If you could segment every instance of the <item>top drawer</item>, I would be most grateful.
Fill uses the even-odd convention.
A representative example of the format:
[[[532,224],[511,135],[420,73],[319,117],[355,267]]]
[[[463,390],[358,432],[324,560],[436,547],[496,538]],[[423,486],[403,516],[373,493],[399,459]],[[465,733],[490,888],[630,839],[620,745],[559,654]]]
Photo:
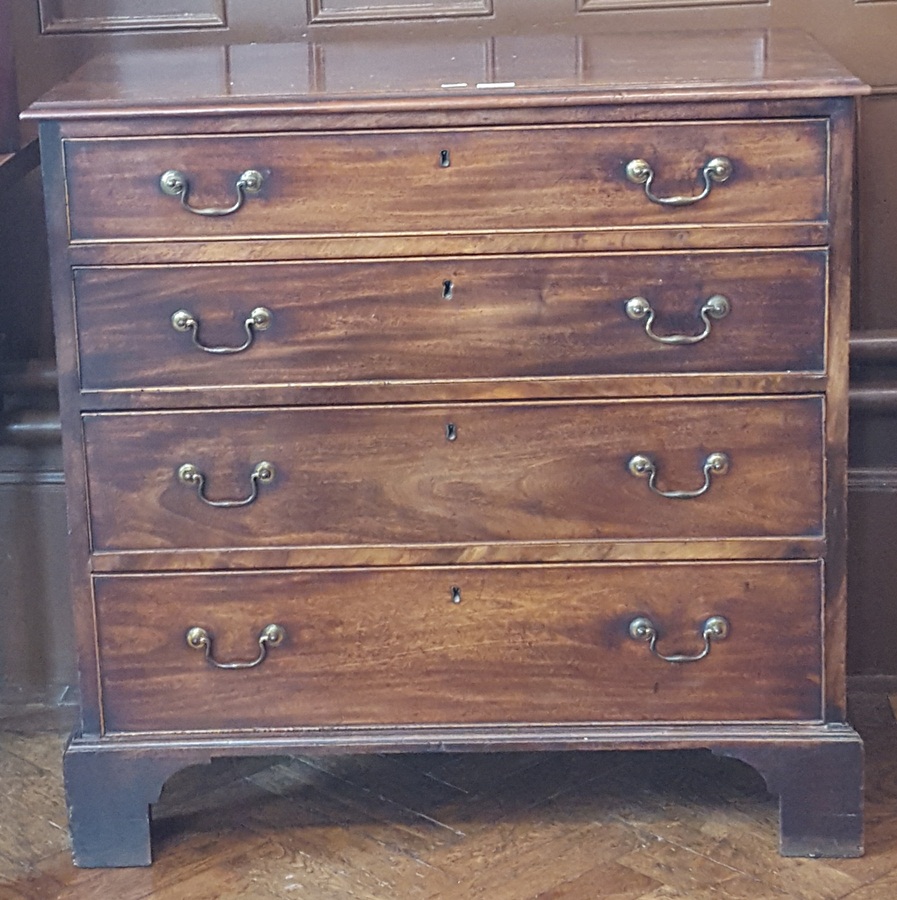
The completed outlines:
[[[234,238],[544,231],[580,232],[618,227],[660,227],[714,224],[821,222],[827,218],[827,121],[811,119],[486,128],[195,136],[164,138],[69,139],[65,143],[70,237],[73,241]],[[654,175],[648,184],[636,183],[627,176],[628,163],[644,159]],[[723,156],[731,162],[731,174],[722,182],[705,175],[709,162]],[[167,172],[176,172],[181,194],[164,192],[160,181]],[[245,190],[236,185],[244,173],[253,171],[262,178]],[[656,201],[697,198],[707,189],[704,199],[673,205]],[[182,200],[194,210],[221,212],[240,206],[227,214],[202,214],[183,208]]]

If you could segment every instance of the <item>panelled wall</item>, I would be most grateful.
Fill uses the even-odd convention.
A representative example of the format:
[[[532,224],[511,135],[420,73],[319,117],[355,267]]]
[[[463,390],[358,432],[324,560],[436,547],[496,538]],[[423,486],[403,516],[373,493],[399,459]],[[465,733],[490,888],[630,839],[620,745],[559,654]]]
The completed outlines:
[[[484,81],[499,80],[531,41],[575,41],[574,32],[676,31],[705,39],[711,57],[715,29],[776,27],[807,30],[874,88],[861,107],[858,246],[859,285],[854,309],[850,526],[850,671],[856,675],[897,675],[897,553],[893,549],[897,520],[897,176],[892,149],[897,143],[897,0],[0,0],[0,15],[11,12],[19,101],[24,105],[89,56],[107,47],[192,45],[205,65],[229,67],[237,58],[224,48],[231,43],[284,43],[310,36],[316,47],[301,60],[283,49],[283,62],[303,78],[339,78],[341,57],[365,53],[365,39],[387,31],[410,42],[422,31],[444,34],[445,57],[433,65],[448,72],[452,62],[480,66]],[[0,373],[4,402],[0,431],[0,618],[0,702],[63,699],[74,672],[61,545],[64,537],[61,478],[52,403],[53,369],[37,179],[32,175],[5,189],[0,200]],[[402,58],[383,61],[401,78]],[[580,56],[578,66],[600,66],[602,61]]]

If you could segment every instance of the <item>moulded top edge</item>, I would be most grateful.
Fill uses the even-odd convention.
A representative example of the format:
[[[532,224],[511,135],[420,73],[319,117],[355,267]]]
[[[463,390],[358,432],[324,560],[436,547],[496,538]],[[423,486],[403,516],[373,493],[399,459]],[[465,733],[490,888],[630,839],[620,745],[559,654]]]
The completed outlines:
[[[361,39],[130,50],[96,57],[26,110],[24,118],[51,119],[169,115],[222,115],[312,111],[321,112],[483,109],[594,104],[835,97],[863,95],[870,90],[803,33],[792,31],[760,31],[609,34],[539,33],[495,35],[478,30],[474,33]]]

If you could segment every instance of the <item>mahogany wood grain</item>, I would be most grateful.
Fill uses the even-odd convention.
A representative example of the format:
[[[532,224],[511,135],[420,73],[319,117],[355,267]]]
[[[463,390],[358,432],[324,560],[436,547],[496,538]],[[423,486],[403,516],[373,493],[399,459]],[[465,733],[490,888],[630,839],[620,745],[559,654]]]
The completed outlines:
[[[785,537],[738,539],[696,538],[628,540],[596,539],[577,541],[540,540],[499,543],[384,545],[324,545],[293,547],[266,546],[193,550],[178,548],[120,552],[99,550],[90,557],[90,569],[96,573],[174,572],[231,569],[236,571],[260,568],[301,568],[406,565],[465,565],[486,562],[493,564],[555,563],[605,561],[633,562],[814,559],[825,555],[826,537],[819,535],[814,537]]]
[[[66,782],[66,803],[71,833],[73,862],[79,866],[127,867],[149,865],[152,861],[149,822],[149,806],[158,800],[165,780],[184,765],[178,760],[144,754],[128,754],[112,757],[94,753],[72,751],[69,745],[64,756],[64,770]]]
[[[138,135],[145,138],[197,137],[197,121],[202,125],[201,136],[292,134],[374,130],[419,132],[434,129],[445,130],[448,123],[454,129],[517,127],[531,130],[540,126],[643,125],[649,122],[673,124],[710,122],[714,123],[772,117],[787,120],[828,119],[833,108],[854,106],[850,90],[825,97],[794,94],[789,98],[773,98],[760,94],[730,91],[725,95],[688,100],[657,100],[645,92],[618,103],[607,97],[599,100],[572,90],[563,97],[540,97],[537,102],[527,103],[528,96],[500,94],[479,97],[479,103],[457,103],[450,96],[401,108],[378,100],[335,108],[325,103],[301,110],[280,107],[274,102],[262,101],[248,109],[231,102],[190,114],[185,109],[160,106],[144,109],[132,107],[109,116],[93,104],[74,116],[42,117],[39,102],[22,112],[21,118],[55,121],[67,140],[131,139]]]
[[[78,659],[78,682],[80,695],[79,728],[86,733],[96,732],[99,727],[98,675],[96,665],[96,641],[92,610],[92,595],[88,581],[80,575],[90,552],[88,529],[83,527],[88,489],[83,476],[83,444],[80,434],[80,415],[76,406],[67,401],[77,390],[77,343],[74,329],[67,324],[66,310],[60,310],[55,298],[71,293],[71,275],[69,267],[62,259],[65,251],[66,215],[64,203],[46,203],[46,211],[51,283],[54,305],[54,336],[59,382],[60,414],[65,482],[67,545],[70,594]],[[41,126],[41,168],[45,197],[53,196],[55,185],[63,186],[61,143],[57,140],[58,132],[54,125],[46,123]]]
[[[644,398],[649,396],[668,398],[676,397],[824,393],[829,375],[819,372],[740,373],[611,375],[476,379],[434,382],[430,379],[365,382],[292,383],[267,385],[218,385],[213,389],[205,387],[116,389],[77,392],[73,401],[84,411],[113,412],[166,409],[217,409],[234,407],[323,406],[350,404],[431,402],[438,385],[441,402]]]
[[[832,190],[830,207],[834,224],[831,246],[831,297],[844,299],[830,303],[828,314],[830,382],[827,389],[826,436],[826,497],[828,553],[825,608],[827,717],[833,721],[845,721],[847,711],[846,678],[847,608],[848,604],[847,561],[848,433],[849,399],[849,347],[851,304],[848,300],[855,289],[854,270],[855,231],[854,190]],[[832,111],[831,174],[832,185],[850,185],[854,176],[857,114],[840,106]],[[857,765],[862,766],[861,747]]]
[[[814,222],[826,220],[827,129],[824,120],[786,121],[752,121],[519,128],[255,135],[65,141],[71,240],[75,242],[109,239],[198,239],[296,235],[334,235],[447,232],[588,231],[615,225],[638,227],[693,224]],[[734,173],[700,204],[670,209],[647,200],[642,186],[629,182],[624,171],[628,161],[644,157],[656,171],[655,191],[662,196],[699,194],[703,166],[719,155],[732,159]],[[160,175],[169,170],[181,170],[190,182],[190,202],[197,207],[229,207],[236,199],[235,182],[249,168],[260,171],[265,179],[259,194],[250,194],[236,215],[209,218],[192,214],[159,188]],[[442,167],[442,152],[450,153],[450,165]]]
[[[545,40],[546,27],[534,33],[530,22],[504,33],[476,21],[465,31],[440,27],[410,35],[405,27],[357,42],[323,35],[290,45],[250,44],[235,47],[131,48],[98,56],[35,103],[27,115],[33,118],[113,120],[177,115],[202,116],[225,110],[237,116],[272,109],[280,115],[333,111],[339,114],[423,109],[490,110],[511,106],[529,110],[562,105],[625,106],[647,101],[675,104],[737,98],[758,101],[854,96],[868,93],[870,89],[800,30],[661,31],[638,26],[628,34],[605,33],[603,16],[592,16],[592,27],[582,24],[562,42]],[[487,43],[491,52],[512,65],[497,74],[508,86],[482,89]],[[446,64],[455,48],[468,65],[453,74],[457,88],[444,88]]]
[[[232,730],[310,725],[676,721],[814,720],[820,718],[820,570],[817,562],[797,563],[305,571],[293,573],[210,574],[187,576],[96,577],[95,586],[105,728],[110,732]],[[660,652],[694,654],[702,649],[701,628],[708,616],[726,616],[732,633],[699,662],[672,664],[651,656],[646,643],[628,637],[631,619],[647,615],[658,625]],[[213,656],[223,663],[254,658],[260,631],[271,622],[283,626],[287,637],[253,670],[220,670],[184,641],[187,629],[200,625],[212,635]]]
[[[718,753],[745,761],[762,774],[770,791],[780,797],[780,851],[784,857],[860,857],[864,851],[863,782],[862,778],[864,750],[862,741],[845,734],[845,739],[829,743],[807,742],[773,748],[764,743],[746,743],[742,746],[721,748]]]
[[[823,527],[821,448],[822,404],[813,398],[659,401],[302,409],[86,415],[84,421],[93,550],[493,542],[820,535]],[[646,453],[656,462],[660,490],[695,491],[705,482],[701,469],[709,453],[724,452],[732,459],[729,474],[713,476],[707,493],[691,500],[668,499],[650,492],[646,479],[633,476],[626,467],[633,455]],[[250,494],[250,472],[263,460],[275,466],[275,480],[260,486],[258,500],[241,508],[211,508],[176,477],[180,465],[192,463],[206,476],[205,495],[214,501],[242,499]],[[456,428],[456,439],[446,438],[449,424]]]
[[[300,385],[432,381],[433,399],[443,398],[444,382],[621,374],[804,371],[823,370],[827,262],[825,250],[773,252],[592,255],[305,264],[79,268],[74,270],[81,386],[88,390],[163,387],[213,388],[224,385]],[[720,293],[732,303],[727,317],[713,321],[708,339],[692,345],[664,345],[647,336],[644,321],[632,321],[623,309],[628,299],[643,295],[657,312],[653,328],[658,335],[699,335],[705,326],[699,315],[703,303]],[[245,340],[244,322],[263,295],[273,321],[243,353],[221,356],[196,349],[189,333],[175,332],[170,319],[175,310],[186,309],[199,321],[199,339],[207,346],[239,347]]]
[[[337,872],[342,872],[346,839],[359,832],[366,838],[360,850],[384,856],[382,872],[395,874],[395,846],[404,846],[416,863],[409,885],[417,888],[421,847],[430,863],[453,863],[456,873],[494,869],[496,841],[516,872],[524,857],[526,885],[531,885],[532,861],[549,855],[565,891],[569,883],[569,859],[556,857],[558,824],[566,820],[572,842],[591,841],[584,896],[608,880],[606,864],[594,871],[594,852],[616,854],[613,825],[618,822],[622,797],[634,844],[647,858],[626,857],[633,868],[656,867],[653,846],[688,838],[693,854],[717,859],[727,878],[736,859],[743,869],[746,852],[763,877],[748,880],[747,895],[760,890],[821,893],[853,873],[885,873],[867,894],[891,884],[888,858],[873,852],[864,864],[789,864],[776,857],[769,835],[769,805],[755,779],[742,770],[722,770],[703,752],[704,766],[678,752],[651,759],[639,753],[599,760],[568,755],[535,759],[527,750],[674,750],[707,748],[754,765],[781,799],[783,852],[795,851],[801,823],[811,838],[803,848],[818,856],[855,856],[862,852],[860,805],[863,743],[847,725],[659,725],[467,726],[311,728],[253,734],[149,735],[96,739],[75,734],[65,751],[69,812],[84,826],[75,829],[75,852],[82,865],[145,865],[148,859],[151,803],[174,770],[193,766],[166,791],[153,824],[160,864],[153,873],[76,873],[67,850],[41,863],[59,879],[40,878],[31,897],[42,900],[62,883],[89,896],[111,888],[182,891],[185,882],[217,897],[238,872],[236,896],[259,892],[260,879],[242,863],[259,855],[257,828],[275,832],[295,850],[285,856],[278,844],[269,855],[295,876],[295,858],[325,864],[312,884],[324,891],[333,889],[331,855],[340,853]],[[893,720],[874,733],[874,791],[889,783]],[[870,821],[869,849],[892,846],[893,828],[879,816]],[[496,752],[469,759],[445,755],[486,748]],[[268,754],[267,773],[261,760],[228,761],[244,754]],[[535,834],[546,834],[536,857],[528,855]],[[433,824],[448,825],[460,843],[445,844],[445,829]],[[519,879],[503,897],[515,900],[521,895]],[[453,786],[456,802],[433,802]],[[718,805],[726,796],[734,799],[724,819]],[[465,897],[476,898],[482,883],[477,877]],[[361,762],[345,754],[380,752]],[[458,892],[439,878],[434,890]],[[212,809],[201,809],[205,795],[217,799]],[[707,835],[707,816],[714,817],[714,830]],[[384,881],[369,882],[377,896]],[[728,819],[730,836],[719,837]],[[205,765],[221,757],[214,772]],[[246,831],[247,814],[256,827]],[[646,845],[645,833],[658,837]],[[19,891],[32,884],[18,880]]]
[[[86,792],[110,754],[143,785],[207,754],[483,749],[710,747],[717,751],[782,750],[781,771],[801,765],[824,775],[831,741],[847,742],[846,773],[816,810],[829,823],[854,813],[853,790],[862,778],[859,737],[843,723],[844,505],[853,100],[864,87],[803,47],[783,68],[775,43],[730,41],[712,74],[702,56],[632,68],[658,41],[637,35],[613,57],[582,41],[581,70],[492,92],[469,86],[459,95],[410,81],[340,82],[339,49],[306,45],[313,83],[271,93],[271,69],[260,62],[255,90],[247,90],[237,52],[223,93],[217,54],[189,53],[157,80],[143,80],[146,60],[98,61],[32,111],[43,119],[72,548],[84,698],[81,732],[69,752],[97,755],[95,774],[72,772],[73,791]],[[624,299],[588,291],[582,275],[600,252],[628,278],[638,259],[664,262],[647,284],[665,293],[702,277],[695,260],[741,260],[729,284],[752,292],[764,322],[714,358],[724,319],[703,348],[709,368],[664,368],[659,347],[636,351],[640,328],[608,334],[605,312]],[[178,372],[177,355],[140,338],[128,362],[120,333],[104,347],[102,306],[121,325],[195,291],[210,335],[229,331],[244,312],[227,293],[253,281],[255,305],[270,305],[294,283],[319,286],[317,306],[300,295],[274,321],[309,314],[293,331],[322,342],[311,370],[303,374],[271,330],[257,337],[269,360],[230,380]],[[699,663],[664,664],[625,635],[632,605],[657,618],[667,652],[689,652],[713,600],[724,604],[734,632]],[[209,689],[206,676],[226,676],[183,642],[190,624],[211,628],[221,659],[246,659],[278,611],[290,637],[245,678],[253,690]],[[658,168],[657,193],[695,194],[700,167],[721,152],[733,157],[736,174],[701,203],[670,210],[652,203],[622,172],[628,159],[646,157]],[[198,205],[232,203],[234,178],[248,166],[264,169],[265,186],[231,217],[197,218],[159,190],[161,172],[176,165],[187,172]],[[451,262],[459,286],[454,309],[469,318],[451,327],[428,320],[410,272],[435,272]],[[654,456],[664,490],[695,490],[707,453],[729,453],[732,469],[690,501],[658,497],[625,466],[636,452]],[[198,465],[212,500],[245,498],[252,467],[263,459],[275,464],[276,477],[247,508],[212,509],[175,477],[182,462]],[[787,795],[790,846],[817,853],[807,775]],[[121,847],[108,827],[89,849],[93,863],[146,856],[146,832],[129,824]],[[477,309],[464,298],[464,284],[485,284],[487,265],[532,279],[522,291],[497,290]],[[74,825],[87,843],[95,814],[133,823],[146,816],[143,788]],[[858,852],[855,816],[849,828],[825,827],[826,852]],[[404,301],[383,307],[365,277],[383,271]],[[567,320],[544,300],[552,284],[571,285]],[[658,303],[659,317],[681,331],[688,311]],[[594,370],[587,347],[601,331],[608,347]],[[786,285],[791,319],[767,317]],[[264,678],[279,667],[286,672],[265,707]],[[318,668],[290,650],[294,641],[322,657]],[[595,601],[591,573],[607,573],[607,593]],[[440,562],[453,580],[436,589],[429,578]],[[184,83],[161,100],[158,92],[178,70]],[[362,284],[364,304],[350,311],[345,298]],[[527,341],[536,321],[550,339]],[[441,592],[435,621],[426,599]],[[359,47],[356,72],[373,58]],[[364,307],[380,333],[365,332]],[[628,713],[635,696],[650,713]],[[459,335],[470,352],[450,350]]]
[[[137,264],[164,265],[216,263],[302,261],[415,258],[521,254],[525,255],[680,250],[770,249],[800,247],[823,247],[829,244],[830,232],[828,222],[769,223],[760,221],[725,224],[711,228],[699,223],[674,222],[637,230],[621,225],[573,232],[492,230],[466,233],[443,233],[326,235],[309,237],[259,237],[254,239],[169,241],[154,239],[120,242],[88,242],[70,245],[67,256],[74,266],[133,265]]]

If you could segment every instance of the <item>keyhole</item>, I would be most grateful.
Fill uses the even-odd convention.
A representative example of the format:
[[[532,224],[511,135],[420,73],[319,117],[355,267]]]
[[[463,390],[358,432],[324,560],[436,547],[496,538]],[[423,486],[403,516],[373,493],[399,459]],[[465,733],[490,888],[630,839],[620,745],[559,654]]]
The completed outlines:
[[[459,604],[462,602],[461,589],[454,585],[451,589],[451,602],[454,604]]]
[[[455,441],[457,438],[457,426],[453,423],[447,423],[445,427],[445,433],[447,441]]]
[[[442,298],[446,300],[451,300],[453,296],[454,285],[452,280],[445,280],[443,283]]]
[[[447,168],[451,166],[450,150],[440,150],[440,167]]]

